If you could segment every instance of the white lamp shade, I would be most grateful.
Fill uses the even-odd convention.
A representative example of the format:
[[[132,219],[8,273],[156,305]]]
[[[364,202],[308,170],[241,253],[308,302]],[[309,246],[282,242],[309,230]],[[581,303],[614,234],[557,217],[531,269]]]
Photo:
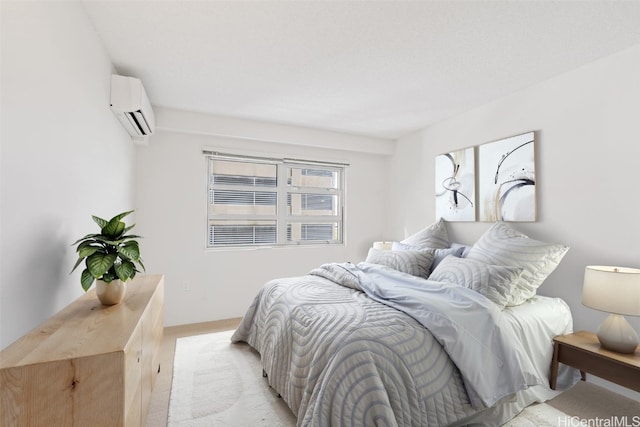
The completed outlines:
[[[602,266],[587,266],[585,270],[583,289],[583,296],[582,303],[586,306],[609,313],[614,313],[623,315],[640,316],[640,269],[620,267]]]

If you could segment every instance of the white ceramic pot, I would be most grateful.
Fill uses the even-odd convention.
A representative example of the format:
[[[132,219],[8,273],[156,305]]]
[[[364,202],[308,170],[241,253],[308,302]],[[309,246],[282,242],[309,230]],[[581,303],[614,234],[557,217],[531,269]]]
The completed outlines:
[[[108,283],[101,280],[96,280],[96,293],[98,298],[103,305],[114,305],[120,303],[123,299],[126,291],[126,287],[125,283],[120,280],[114,280]]]

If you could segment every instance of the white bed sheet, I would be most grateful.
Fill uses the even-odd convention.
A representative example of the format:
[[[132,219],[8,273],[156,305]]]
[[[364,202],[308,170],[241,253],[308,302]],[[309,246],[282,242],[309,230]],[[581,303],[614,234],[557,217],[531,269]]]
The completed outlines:
[[[513,333],[519,338],[524,349],[530,355],[539,374],[544,378],[549,378],[553,349],[553,338],[558,335],[573,333],[573,323],[570,309],[563,299],[537,295],[519,306],[505,308],[504,313],[510,321],[506,322],[513,328]],[[513,397],[491,408],[484,410],[451,426],[476,425],[500,425],[508,421],[532,403],[543,402],[553,398],[574,385],[580,378],[579,371],[575,369],[564,365],[560,365],[558,375],[556,390],[552,390],[548,384],[535,386],[519,392]]]

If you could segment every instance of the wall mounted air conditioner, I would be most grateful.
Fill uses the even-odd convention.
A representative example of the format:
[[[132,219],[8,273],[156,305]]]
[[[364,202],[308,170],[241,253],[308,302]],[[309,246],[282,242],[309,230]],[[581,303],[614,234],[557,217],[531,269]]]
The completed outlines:
[[[111,108],[114,113],[128,132],[136,142],[146,141],[146,137],[154,132],[155,124],[154,114],[152,108],[141,81],[136,78],[117,75],[112,75],[111,80]]]

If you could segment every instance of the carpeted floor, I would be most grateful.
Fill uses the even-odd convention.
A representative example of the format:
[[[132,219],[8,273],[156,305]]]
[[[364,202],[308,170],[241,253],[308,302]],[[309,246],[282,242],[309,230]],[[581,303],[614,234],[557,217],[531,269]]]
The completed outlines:
[[[179,338],[176,345],[173,381],[171,388],[167,425],[171,427],[200,426],[295,426],[295,418],[288,408],[262,377],[259,355],[246,344],[231,344],[229,340],[233,330],[215,333]],[[580,420],[607,420],[634,425],[640,425],[640,418],[633,417],[640,415],[640,403],[624,398],[612,399],[611,392],[594,386],[586,388],[583,382],[572,390],[545,404],[532,405],[507,425],[507,427],[534,427],[568,425],[583,425]],[[593,405],[594,394],[601,393],[600,405]]]
[[[549,401],[548,404],[563,411],[573,417],[578,417],[592,423],[578,424],[576,426],[603,426],[640,427],[640,401],[625,397],[593,384],[593,383],[580,381],[570,390]]]

